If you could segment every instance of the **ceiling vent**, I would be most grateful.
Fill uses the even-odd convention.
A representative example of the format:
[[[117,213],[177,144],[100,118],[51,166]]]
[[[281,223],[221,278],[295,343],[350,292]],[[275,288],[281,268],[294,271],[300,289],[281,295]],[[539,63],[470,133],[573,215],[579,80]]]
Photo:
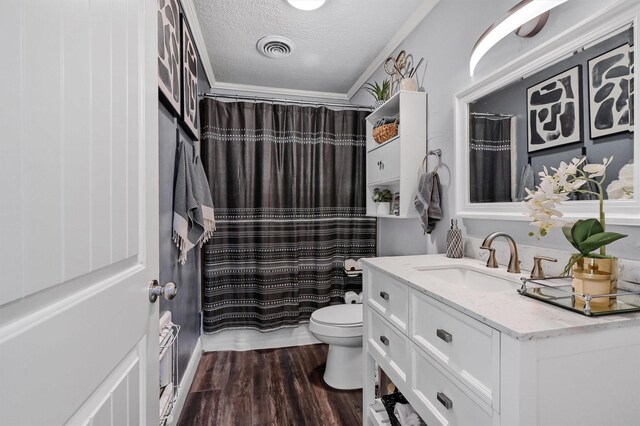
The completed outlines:
[[[257,48],[259,52],[268,57],[273,58],[283,58],[291,54],[295,46],[293,42],[285,37],[277,36],[267,36],[260,39],[257,43]]]

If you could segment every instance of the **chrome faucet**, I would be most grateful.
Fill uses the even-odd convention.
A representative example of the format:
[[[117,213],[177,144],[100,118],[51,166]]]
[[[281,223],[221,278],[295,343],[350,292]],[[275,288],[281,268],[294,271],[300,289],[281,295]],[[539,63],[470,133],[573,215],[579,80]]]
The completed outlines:
[[[513,273],[520,273],[520,261],[518,256],[517,245],[511,236],[503,232],[495,232],[486,237],[479,248],[489,250],[489,257],[486,266],[490,268],[497,268],[498,264],[495,255],[495,248],[491,247],[492,242],[498,237],[506,237],[510,250],[510,258],[507,271]]]

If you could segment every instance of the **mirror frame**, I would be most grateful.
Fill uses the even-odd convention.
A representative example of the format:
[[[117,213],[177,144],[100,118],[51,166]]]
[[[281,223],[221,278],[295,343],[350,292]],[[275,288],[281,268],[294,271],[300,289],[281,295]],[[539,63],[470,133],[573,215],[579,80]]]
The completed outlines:
[[[457,217],[474,219],[497,220],[529,221],[523,202],[470,203],[468,149],[469,127],[469,104],[499,89],[542,70],[546,67],[572,55],[576,51],[604,40],[614,34],[632,26],[634,30],[633,39],[638,52],[640,6],[636,0],[625,0],[612,4],[596,15],[586,19],[493,72],[455,96],[455,201]],[[639,165],[640,151],[640,97],[636,94],[634,103],[635,119],[633,136],[634,158],[634,200],[605,200],[605,208],[608,224],[640,226],[640,169]],[[560,207],[565,219],[596,217],[598,210],[598,201],[565,201]],[[636,65],[633,76],[638,87],[638,62],[636,53]]]

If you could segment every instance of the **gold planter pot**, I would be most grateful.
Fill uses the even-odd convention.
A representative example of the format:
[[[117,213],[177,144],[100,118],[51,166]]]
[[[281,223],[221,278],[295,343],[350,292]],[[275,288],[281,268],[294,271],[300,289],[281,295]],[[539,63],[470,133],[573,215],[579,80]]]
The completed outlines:
[[[573,267],[573,278],[572,282],[573,292],[581,295],[588,294],[592,296],[606,294],[613,294],[617,292],[618,278],[619,271],[617,258],[608,258],[604,259],[594,258],[583,258],[576,263]],[[616,302],[616,297],[593,297],[590,302],[591,306],[608,306]],[[576,305],[584,305],[584,297],[575,295]]]

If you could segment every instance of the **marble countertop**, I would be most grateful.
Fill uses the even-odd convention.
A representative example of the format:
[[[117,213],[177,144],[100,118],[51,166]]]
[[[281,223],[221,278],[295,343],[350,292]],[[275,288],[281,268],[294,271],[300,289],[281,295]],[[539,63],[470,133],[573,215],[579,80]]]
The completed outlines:
[[[528,272],[520,274],[508,273],[503,265],[497,269],[485,268],[485,261],[469,258],[451,259],[441,255],[420,255],[414,256],[385,257],[361,259],[365,267],[370,267],[389,275],[417,290],[451,307],[516,339],[526,340],[586,332],[599,329],[640,325],[640,312],[593,317],[583,315],[521,295],[517,291],[521,284],[520,278],[529,276]],[[491,291],[462,287],[432,276],[424,268],[439,269],[462,266],[506,281],[504,290],[491,289]],[[508,284],[514,284],[511,289]]]

